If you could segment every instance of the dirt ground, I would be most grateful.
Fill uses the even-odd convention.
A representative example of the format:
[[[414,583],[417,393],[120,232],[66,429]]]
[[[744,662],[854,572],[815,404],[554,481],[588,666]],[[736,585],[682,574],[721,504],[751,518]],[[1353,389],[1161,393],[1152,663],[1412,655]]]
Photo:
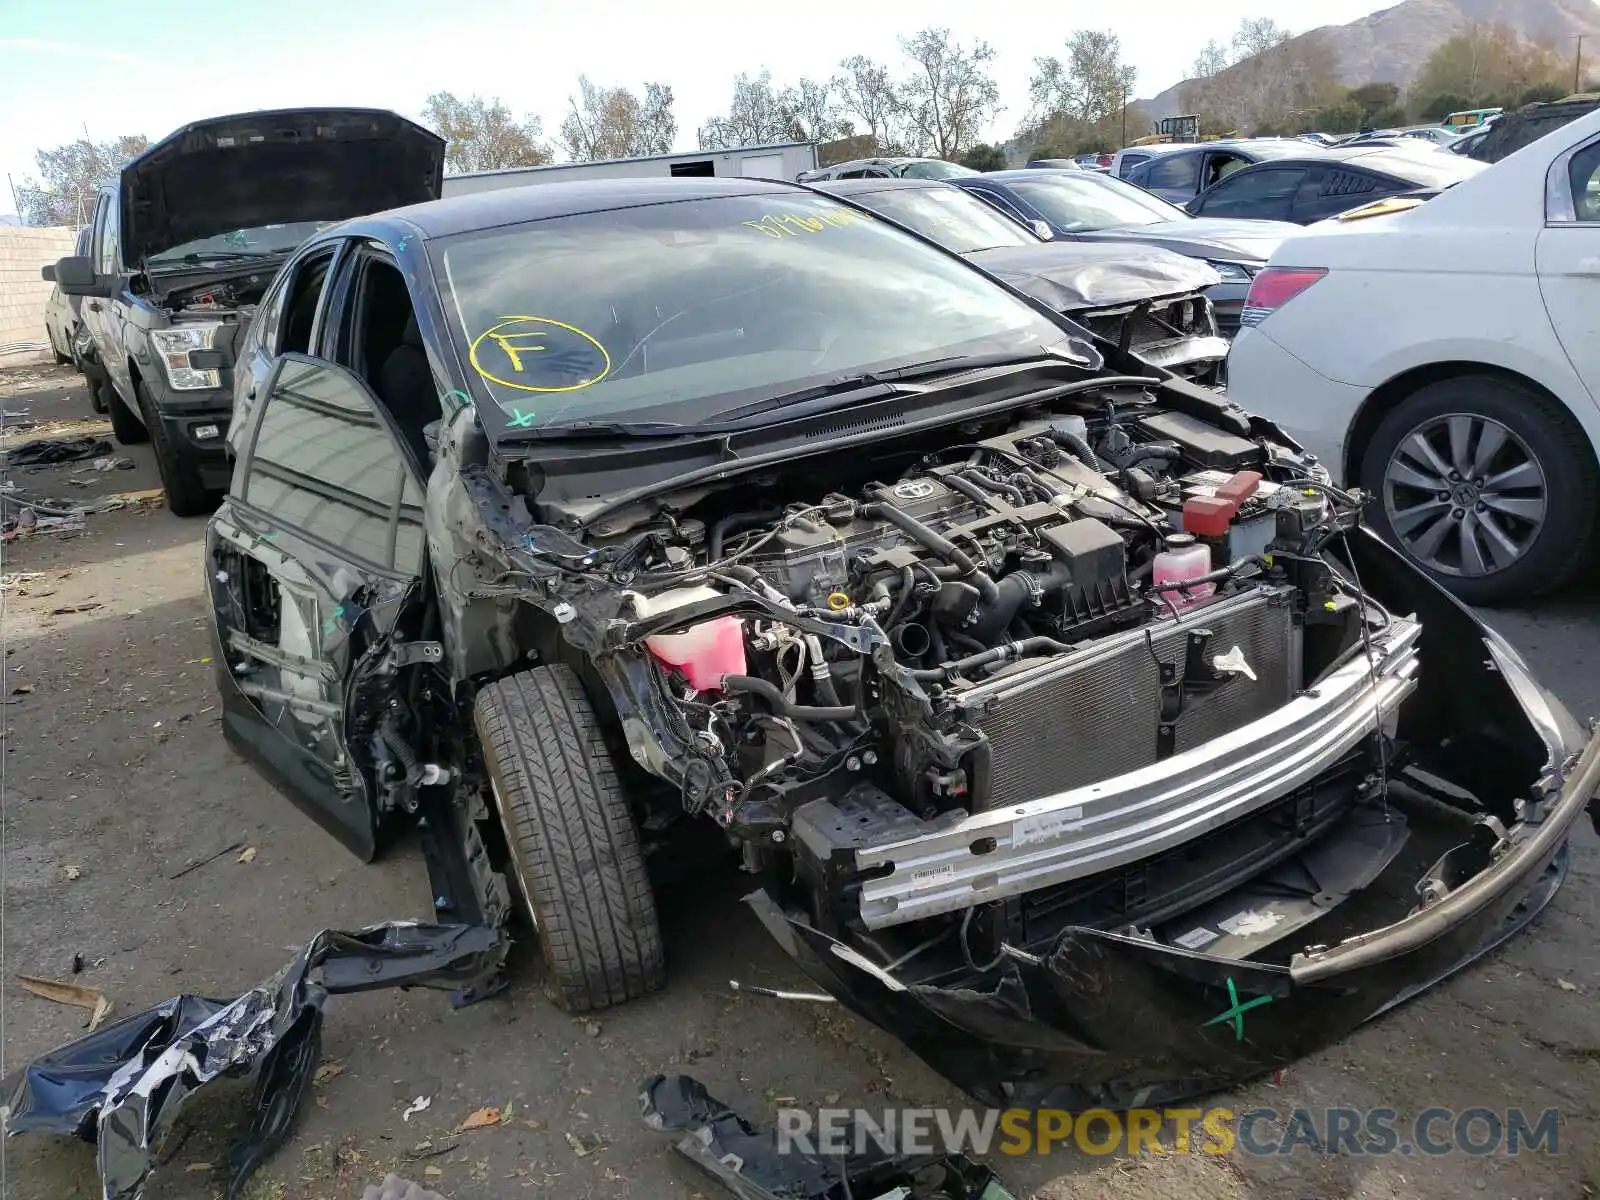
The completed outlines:
[[[231,997],[274,971],[316,930],[431,913],[424,866],[414,844],[364,867],[288,805],[223,745],[208,661],[199,549],[205,524],[154,507],[94,514],[78,536],[38,533],[3,548],[4,703],[3,1056],[5,1070],[81,1033],[85,1014],[21,992],[18,973],[73,980],[102,989],[124,1013],[185,991]],[[738,902],[742,882],[733,870],[662,899],[670,984],[661,995],[585,1022],[559,1013],[543,999],[526,963],[507,994],[456,1012],[441,992],[383,992],[329,1001],[323,1071],[295,1135],[250,1184],[251,1197],[350,1198],[394,1168],[458,1200],[521,1195],[709,1197],[714,1191],[639,1123],[636,1085],[654,1072],[689,1071],[748,1116],[767,1122],[774,1106],[960,1106],[960,1096],[889,1037],[834,1007],[735,995],[728,980],[808,987]],[[1531,930],[1476,967],[1273,1080],[1212,1101],[1235,1109],[1392,1106],[1404,1120],[1431,1106],[1561,1109],[1558,1154],[1471,1155],[1095,1156],[1074,1150],[993,1163],[1020,1196],[1235,1200],[1461,1197],[1573,1200],[1600,1192],[1600,1155],[1593,1138],[1600,1071],[1600,965],[1593,952],[1600,874],[1594,834],[1580,830],[1567,886]],[[1549,603],[1492,618],[1582,719],[1600,712],[1600,588],[1592,579]],[[89,1145],[28,1136],[7,1141],[0,1194],[20,1200],[67,1200],[98,1195]],[[3,447],[91,413],[81,379],[65,367],[0,371],[3,424],[40,423],[0,442]],[[224,1105],[193,1114],[191,1131],[148,1191],[150,1198],[217,1197],[233,1114]],[[21,491],[67,498],[157,487],[148,447],[131,447],[135,469],[94,472],[87,463],[9,474]],[[486,1104],[512,1108],[501,1125],[453,1136],[464,1117]],[[403,1112],[420,1096],[431,1104],[406,1120]]]

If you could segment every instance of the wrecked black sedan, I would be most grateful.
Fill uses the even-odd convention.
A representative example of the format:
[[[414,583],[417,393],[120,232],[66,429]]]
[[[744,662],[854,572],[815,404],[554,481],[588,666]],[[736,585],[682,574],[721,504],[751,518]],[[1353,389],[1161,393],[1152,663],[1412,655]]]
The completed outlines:
[[[1469,961],[1537,913],[1561,881],[1567,832],[1600,779],[1600,751],[1501,639],[1359,526],[1360,502],[1276,431],[1208,391],[1136,359],[950,253],[857,209],[791,184],[707,179],[556,184],[456,198],[353,221],[315,235],[281,271],[246,338],[230,494],[210,524],[206,552],[227,736],[305,810],[366,859],[407,824],[421,824],[440,921],[501,924],[520,910],[536,933],[553,1001],[576,1012],[638,998],[664,981],[663,947],[643,851],[691,820],[724,837],[753,877],[752,907],[810,974],[975,1096],[999,1103],[1144,1103],[1221,1087],[1325,1043]]]

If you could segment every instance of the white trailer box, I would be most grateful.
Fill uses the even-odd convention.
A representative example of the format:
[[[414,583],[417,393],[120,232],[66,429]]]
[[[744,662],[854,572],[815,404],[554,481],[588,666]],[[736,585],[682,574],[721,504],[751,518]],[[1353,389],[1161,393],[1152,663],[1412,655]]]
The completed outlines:
[[[736,177],[793,180],[801,173],[817,167],[814,143],[791,143],[724,150],[692,152],[636,158],[487,171],[445,177],[441,194],[445,197],[568,179],[667,177]]]

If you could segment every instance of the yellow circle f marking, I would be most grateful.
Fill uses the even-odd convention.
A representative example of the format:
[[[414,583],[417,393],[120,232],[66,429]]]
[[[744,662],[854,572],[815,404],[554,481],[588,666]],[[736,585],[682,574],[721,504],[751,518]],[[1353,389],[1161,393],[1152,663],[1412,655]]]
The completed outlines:
[[[573,325],[543,316],[520,315],[504,317],[473,339],[469,349],[469,360],[476,373],[491,382],[516,391],[546,394],[574,392],[590,387],[604,379],[612,368],[612,361],[604,346],[589,333]],[[544,326],[568,332],[590,344],[599,354],[602,368],[592,377],[573,384],[555,387],[534,386],[501,378],[483,366],[479,359],[480,351],[485,341],[492,341],[505,355],[516,373],[522,373],[524,355],[541,352],[546,348],[541,343],[550,331],[545,328],[522,328],[508,331],[507,326]]]

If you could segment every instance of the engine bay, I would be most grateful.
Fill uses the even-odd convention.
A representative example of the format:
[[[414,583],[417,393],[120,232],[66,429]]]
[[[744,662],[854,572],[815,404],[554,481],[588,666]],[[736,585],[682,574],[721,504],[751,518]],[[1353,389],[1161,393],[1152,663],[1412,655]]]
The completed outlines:
[[[1321,551],[1357,522],[1359,499],[1330,486],[1324,473],[1288,448],[1156,402],[1144,389],[1124,384],[1073,396],[1066,404],[948,426],[929,439],[886,439],[864,455],[759,475],[733,486],[666,491],[652,508],[587,539],[580,576],[605,595],[608,653],[596,657],[638,762],[676,785],[683,810],[716,819],[756,871],[794,854],[821,883],[838,851],[895,841],[1141,770],[1260,720],[1362,649],[1365,632],[1388,621]],[[839,845],[795,844],[797,836],[837,821],[847,795],[854,829]]]

